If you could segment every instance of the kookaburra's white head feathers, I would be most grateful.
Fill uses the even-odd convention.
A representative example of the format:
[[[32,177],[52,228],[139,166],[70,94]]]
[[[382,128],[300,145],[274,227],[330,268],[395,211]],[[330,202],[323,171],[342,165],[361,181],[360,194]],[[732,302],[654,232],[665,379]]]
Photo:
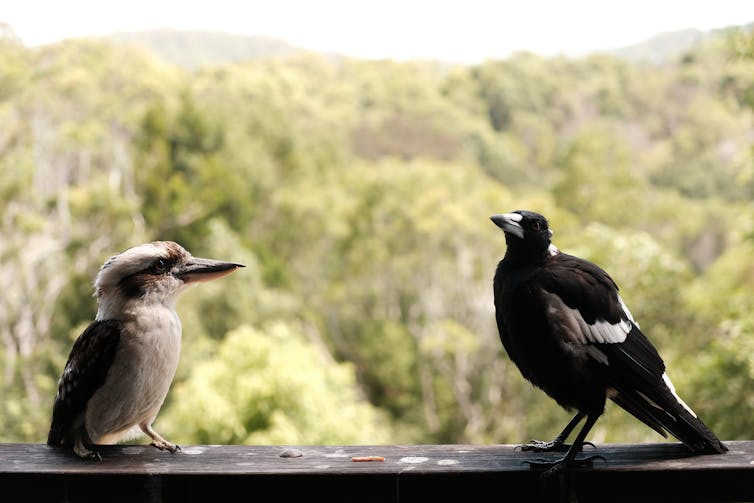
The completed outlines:
[[[159,303],[172,308],[179,294],[192,283],[214,279],[227,275],[244,265],[233,263],[193,257],[189,252],[177,243],[169,241],[157,241],[133,247],[113,256],[103,264],[94,283],[95,294],[98,304],[97,320],[115,319],[126,308],[133,303],[146,304]]]

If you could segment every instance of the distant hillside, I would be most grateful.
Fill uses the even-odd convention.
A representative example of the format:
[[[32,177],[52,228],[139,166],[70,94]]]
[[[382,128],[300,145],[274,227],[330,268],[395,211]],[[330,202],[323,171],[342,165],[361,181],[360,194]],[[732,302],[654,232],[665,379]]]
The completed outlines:
[[[687,52],[709,38],[719,36],[723,33],[734,28],[749,31],[754,30],[754,22],[749,24],[718,29],[705,32],[697,29],[686,29],[662,33],[654,36],[642,42],[610,51],[615,55],[623,59],[634,62],[648,62],[658,64],[672,60]]]
[[[281,39],[262,36],[250,36],[201,31],[185,31],[165,28],[145,31],[117,33],[105,38],[116,42],[137,44],[146,47],[166,61],[182,67],[191,69],[201,66],[235,62],[249,59],[286,56],[307,50],[292,45]],[[733,28],[754,31],[754,22],[746,25],[717,29],[705,32],[697,29],[687,29],[661,33],[639,43],[608,51],[615,56],[633,62],[647,62],[659,64],[673,60],[707,40]]]
[[[615,50],[612,53],[621,58],[631,61],[638,61],[655,63],[659,64],[672,59],[689,50],[701,42],[709,34],[700,30],[694,29],[686,29],[670,32],[662,33],[652,37],[642,42]]]
[[[117,42],[137,44],[148,48],[164,60],[185,68],[195,68],[200,66],[233,62],[257,58],[286,56],[303,50],[295,47],[282,40],[269,37],[236,35],[223,33],[198,31],[185,31],[170,29],[158,29],[146,31],[117,33],[106,38]]]

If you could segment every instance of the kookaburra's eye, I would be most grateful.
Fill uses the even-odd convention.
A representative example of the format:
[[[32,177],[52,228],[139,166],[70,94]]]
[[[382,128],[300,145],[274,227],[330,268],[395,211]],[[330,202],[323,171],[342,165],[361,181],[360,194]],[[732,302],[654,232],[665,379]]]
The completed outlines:
[[[158,259],[153,263],[152,268],[153,272],[156,274],[162,274],[166,272],[167,268],[167,262],[163,259]]]

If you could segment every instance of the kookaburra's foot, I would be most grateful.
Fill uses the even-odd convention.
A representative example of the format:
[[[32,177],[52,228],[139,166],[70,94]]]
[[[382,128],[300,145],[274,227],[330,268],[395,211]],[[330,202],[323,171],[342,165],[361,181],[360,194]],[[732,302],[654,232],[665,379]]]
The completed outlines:
[[[175,453],[181,450],[180,446],[173,444],[162,439],[163,440],[154,440],[149,444],[160,450],[166,450],[174,454]]]
[[[595,455],[581,459],[573,459],[569,460],[565,458],[555,461],[551,461],[541,458],[531,461],[523,461],[522,464],[528,464],[531,469],[539,469],[544,470],[541,477],[549,477],[554,475],[566,468],[591,467],[594,461],[598,459],[607,463],[607,460],[603,456]]]
[[[160,450],[167,450],[173,454],[180,450],[181,450],[179,446],[168,441],[161,436],[153,430],[150,424],[144,424],[139,426],[145,434],[149,436],[153,441],[149,444]]]
[[[83,459],[92,459],[101,460],[102,459],[99,453],[95,451],[88,449],[79,437],[74,443],[73,448],[73,452],[78,456]]]
[[[560,440],[556,439],[549,442],[538,440],[532,440],[525,444],[516,447],[522,451],[543,452],[567,452],[570,448],[572,444],[567,444]],[[583,450],[583,445],[590,445],[591,447],[596,448],[591,442],[583,442],[579,447],[579,451]]]

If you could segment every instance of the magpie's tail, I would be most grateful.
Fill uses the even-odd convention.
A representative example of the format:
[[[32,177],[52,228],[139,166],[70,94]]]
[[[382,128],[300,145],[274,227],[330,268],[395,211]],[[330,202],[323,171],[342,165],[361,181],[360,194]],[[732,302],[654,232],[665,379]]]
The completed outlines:
[[[674,436],[695,453],[703,454],[725,453],[728,449],[675,392],[669,380],[663,375],[665,382],[654,389],[652,395],[635,390],[619,390],[618,394],[612,398],[616,403],[662,435],[667,438],[667,431]]]
[[[671,392],[667,400],[671,402],[668,413],[670,420],[665,422],[663,425],[670,433],[681,441],[691,450],[696,453],[715,454],[720,454],[729,451],[725,445],[698,417],[672,390],[667,390]]]

